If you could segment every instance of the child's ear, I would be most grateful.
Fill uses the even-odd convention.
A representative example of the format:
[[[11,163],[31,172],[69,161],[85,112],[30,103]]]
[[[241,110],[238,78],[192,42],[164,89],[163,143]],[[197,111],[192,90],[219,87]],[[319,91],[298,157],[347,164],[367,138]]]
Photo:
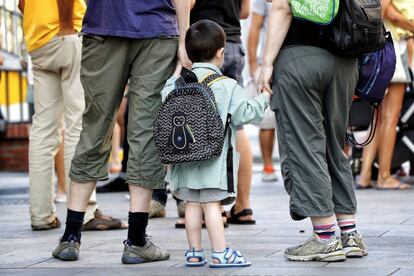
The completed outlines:
[[[223,47],[221,48],[217,51],[216,56],[218,58],[222,58],[220,57],[224,56],[224,49],[226,48]]]

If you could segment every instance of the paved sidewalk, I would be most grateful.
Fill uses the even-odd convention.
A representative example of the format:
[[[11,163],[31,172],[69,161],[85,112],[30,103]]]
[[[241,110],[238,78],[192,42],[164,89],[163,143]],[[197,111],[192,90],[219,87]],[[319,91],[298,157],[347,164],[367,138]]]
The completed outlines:
[[[251,267],[242,269],[185,268],[183,255],[187,247],[184,230],[174,228],[174,223],[177,218],[174,199],[168,201],[167,218],[150,220],[148,231],[154,238],[155,242],[171,252],[171,257],[169,261],[128,266],[121,264],[122,242],[126,237],[127,230],[92,232],[83,232],[80,261],[74,262],[62,262],[52,258],[51,253],[64,229],[43,232],[31,232],[28,208],[28,174],[18,174],[0,173],[0,275],[7,275],[134,275],[354,275],[414,275],[414,189],[407,191],[388,191],[366,190],[357,192],[359,207],[358,225],[369,247],[369,255],[362,259],[353,259],[338,263],[328,263],[311,262],[307,263],[287,262],[283,257],[283,250],[304,240],[311,234],[311,228],[308,221],[294,222],[290,219],[288,209],[288,199],[281,182],[261,183],[260,164],[255,164],[252,203],[258,225],[250,226],[240,226],[232,225],[226,230],[227,240],[230,245],[240,249],[253,264]],[[107,214],[127,220],[128,203],[123,192],[110,194],[98,194],[99,207]],[[57,211],[60,219],[65,220],[65,204],[57,204]],[[207,238],[207,234],[204,229],[204,248],[210,249]],[[253,151],[258,156],[258,146]],[[252,143],[257,146],[257,140]]]
[[[0,249],[0,274],[49,275],[204,275],[366,275],[414,275],[414,191],[358,191],[359,211],[359,227],[366,239],[369,249],[369,256],[363,259],[353,259],[345,262],[328,264],[316,262],[302,263],[286,262],[283,257],[284,248],[302,241],[312,232],[308,222],[292,222],[288,214],[288,199],[281,183],[261,183],[260,178],[260,167],[256,165],[255,169],[252,202],[258,224],[253,226],[239,226],[231,225],[226,231],[228,243],[240,249],[254,263],[250,268],[215,270],[207,268],[185,268],[183,262],[183,252],[187,248],[184,230],[174,229],[174,223],[177,216],[173,200],[169,200],[168,205],[167,218],[150,220],[149,233],[154,236],[156,242],[169,250],[172,256],[169,261],[132,266],[121,265],[122,242],[126,236],[127,230],[95,232],[84,232],[82,236],[82,248],[80,260],[76,262],[62,262],[52,258],[51,253],[63,229],[53,230],[45,232],[31,232],[30,227],[27,200],[27,193],[19,194],[3,194],[5,183],[17,179],[22,186],[27,182],[27,175],[0,174]],[[98,194],[98,199],[102,210],[111,215],[127,219],[128,204],[124,193]],[[57,208],[60,219],[64,219],[65,207],[62,203]],[[204,232],[204,247],[208,250],[207,233]]]

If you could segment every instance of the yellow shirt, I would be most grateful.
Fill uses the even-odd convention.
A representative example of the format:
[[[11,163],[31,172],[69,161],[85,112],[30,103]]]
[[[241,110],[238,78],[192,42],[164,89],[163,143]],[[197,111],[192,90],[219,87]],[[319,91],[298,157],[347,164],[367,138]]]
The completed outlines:
[[[28,49],[29,53],[30,52],[41,47],[50,41],[59,31],[59,14],[57,0],[26,0],[24,8],[23,25],[24,34]],[[76,31],[80,32],[82,27],[82,22],[86,7],[85,0],[74,0],[74,27]]]

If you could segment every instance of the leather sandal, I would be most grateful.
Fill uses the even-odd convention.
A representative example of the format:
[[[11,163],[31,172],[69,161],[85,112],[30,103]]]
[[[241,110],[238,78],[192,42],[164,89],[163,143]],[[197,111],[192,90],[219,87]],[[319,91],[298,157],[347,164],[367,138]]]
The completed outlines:
[[[243,210],[240,212],[236,214],[235,211],[235,207],[233,206],[230,211],[230,215],[227,220],[228,223],[231,224],[248,225],[252,225],[256,224],[256,220],[253,219],[249,220],[240,220],[240,217],[249,216],[253,215],[253,213],[252,209],[248,208]]]
[[[97,209],[94,214],[94,218],[82,226],[82,231],[89,231],[106,230],[125,229],[129,227],[119,219],[116,219],[110,216],[105,215],[98,209]]]

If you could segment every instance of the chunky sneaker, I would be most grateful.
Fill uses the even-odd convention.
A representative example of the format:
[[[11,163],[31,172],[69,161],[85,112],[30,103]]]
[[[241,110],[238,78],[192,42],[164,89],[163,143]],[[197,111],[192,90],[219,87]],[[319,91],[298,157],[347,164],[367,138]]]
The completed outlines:
[[[342,261],[346,260],[346,256],[344,251],[340,240],[336,238],[326,241],[321,240],[317,235],[314,235],[301,244],[297,246],[286,249],[284,254],[285,258],[291,261],[318,261],[327,262]]]
[[[277,181],[278,179],[278,178],[273,167],[274,166],[266,166],[263,168],[262,177],[262,181],[265,182]]]
[[[147,239],[147,243],[143,246],[135,246],[131,244],[129,240],[124,240],[124,250],[123,255],[121,260],[123,264],[137,264],[147,262],[159,261],[168,260],[170,256],[168,252],[156,246],[151,240]]]
[[[362,235],[357,232],[353,232],[351,233],[345,233],[341,235],[341,238],[346,257],[353,258],[359,258],[368,255],[368,250],[363,240],[362,239]]]
[[[155,200],[151,200],[149,211],[149,218],[153,218],[164,217],[166,216],[166,209],[164,205],[159,202]]]
[[[76,236],[70,235],[68,239],[68,241],[61,241],[52,253],[52,257],[65,261],[74,261],[78,260],[79,256],[80,248],[80,243],[81,242],[77,241]]]

